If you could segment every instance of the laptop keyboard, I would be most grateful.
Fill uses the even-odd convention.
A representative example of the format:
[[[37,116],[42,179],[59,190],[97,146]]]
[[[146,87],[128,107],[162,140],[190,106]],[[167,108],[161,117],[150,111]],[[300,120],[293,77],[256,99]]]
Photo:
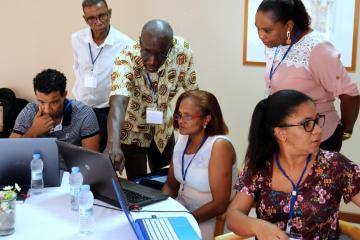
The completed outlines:
[[[176,234],[171,224],[167,218],[152,218],[150,219],[143,219],[142,221],[146,229],[150,239],[159,240],[177,240],[179,239]]]
[[[131,203],[137,203],[147,200],[151,199],[150,198],[146,196],[141,194],[127,189],[123,189],[126,196],[127,201]]]

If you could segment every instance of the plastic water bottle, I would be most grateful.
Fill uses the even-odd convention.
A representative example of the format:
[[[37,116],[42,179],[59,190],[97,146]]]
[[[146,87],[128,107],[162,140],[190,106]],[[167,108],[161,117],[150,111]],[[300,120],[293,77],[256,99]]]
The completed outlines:
[[[31,169],[31,193],[37,194],[41,193],[44,187],[43,174],[43,161],[39,153],[34,153],[33,156],[33,158],[30,165]]]
[[[94,222],[93,209],[94,197],[91,191],[90,190],[90,186],[88,185],[82,185],[81,188],[79,195],[79,222],[80,234],[82,235],[86,235],[92,233],[94,230]]]
[[[69,177],[70,191],[71,199],[70,201],[71,205],[71,209],[74,211],[78,211],[79,207],[79,194],[81,186],[83,182],[83,177],[80,171],[80,168],[78,167],[72,167],[71,169],[71,173]]]

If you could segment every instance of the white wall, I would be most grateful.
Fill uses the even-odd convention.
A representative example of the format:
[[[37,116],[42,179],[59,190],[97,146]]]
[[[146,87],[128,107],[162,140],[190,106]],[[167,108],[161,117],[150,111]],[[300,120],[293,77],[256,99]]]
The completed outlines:
[[[222,108],[225,119],[230,129],[230,135],[236,147],[239,160],[242,161],[247,142],[247,134],[252,111],[255,105],[264,95],[263,67],[242,66],[244,13],[244,0],[228,0],[224,1],[204,0],[151,0],[108,0],[109,6],[113,9],[112,16],[112,24],[120,30],[136,40],[139,36],[141,28],[146,21],[153,18],[161,18],[167,20],[173,27],[176,35],[182,36],[190,42],[195,54],[195,61],[200,87],[212,92],[217,96]],[[2,31],[0,43],[0,86],[14,89],[18,97],[33,99],[32,79],[40,70],[51,67],[64,72],[68,78],[68,89],[71,90],[74,80],[72,69],[72,53],[70,39],[71,33],[87,25],[82,18],[81,1],[67,0],[62,1],[46,0],[29,1],[25,0],[14,0],[10,1],[2,1],[0,18],[2,25]],[[343,145],[342,152],[351,159],[360,163],[360,153],[357,148],[360,138],[359,120],[355,127],[353,137]],[[360,76],[360,62],[358,59],[357,72],[351,74],[353,79],[358,80]],[[347,207],[349,209],[360,213],[359,208]],[[360,56],[360,50],[356,55]]]

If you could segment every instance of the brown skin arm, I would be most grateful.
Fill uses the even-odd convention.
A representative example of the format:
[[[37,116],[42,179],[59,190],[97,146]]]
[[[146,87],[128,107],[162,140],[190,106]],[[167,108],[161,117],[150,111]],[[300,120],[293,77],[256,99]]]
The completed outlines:
[[[351,201],[359,207],[360,207],[360,192],[359,192],[354,196],[352,197]]]
[[[202,222],[212,218],[225,212],[230,200],[231,191],[232,187],[232,167],[236,160],[236,156],[235,151],[231,143],[224,139],[219,139],[214,143],[209,164],[209,182],[212,196],[212,200],[199,208],[191,212],[198,222]]]
[[[254,202],[253,197],[239,191],[229,206],[226,215],[226,221],[228,228],[236,234],[242,237],[247,238],[255,236],[260,240],[267,239],[288,239],[287,235],[280,229],[275,225],[271,223],[261,219],[250,217],[248,215]]]
[[[101,134],[99,134],[94,135],[94,136],[82,139],[81,142],[82,147],[83,147],[87,149],[95,151],[99,151],[100,135]]]
[[[170,196],[170,197],[175,198],[177,197],[180,184],[176,179],[174,175],[174,172],[173,161],[171,161],[168,174],[167,180],[162,189],[162,191]]]
[[[351,96],[344,94],[343,94],[339,96],[340,101],[341,101],[340,105],[341,113],[341,121],[343,125],[343,131],[346,132],[352,132],[353,129],[358,116],[360,104],[360,96]]]
[[[122,127],[124,122],[126,111],[129,101],[129,97],[124,96],[120,95],[114,95],[110,97],[110,108],[109,115],[107,123],[108,131],[108,140],[106,148],[104,152],[108,154],[114,165],[115,169],[122,173],[125,165],[124,156],[121,147],[120,136]]]
[[[54,127],[54,122],[50,116],[45,114],[44,116],[40,107],[39,109],[34,117],[32,124],[32,125],[23,135],[16,133],[12,132],[10,136],[10,138],[35,138],[47,133],[49,133],[50,129]]]

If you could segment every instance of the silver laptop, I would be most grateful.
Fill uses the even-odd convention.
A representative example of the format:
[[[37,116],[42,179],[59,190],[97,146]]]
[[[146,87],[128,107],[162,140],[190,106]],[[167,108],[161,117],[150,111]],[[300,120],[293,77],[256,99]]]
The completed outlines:
[[[74,166],[78,166],[84,178],[84,183],[89,184],[96,198],[117,207],[118,203],[115,192],[112,186],[112,178],[118,178],[110,159],[104,154],[86,149],[59,141],[57,143],[59,150],[59,154],[63,159],[68,170]],[[125,192],[128,201],[131,207],[143,206],[167,199],[169,196],[158,190],[138,184],[128,180],[120,178],[119,180]]]
[[[118,199],[119,203],[125,214],[135,234],[139,240],[159,240],[157,239],[166,240],[200,240],[200,238],[195,231],[189,222],[186,218],[182,216],[172,217],[163,217],[141,218],[134,220],[131,214],[130,210],[129,205],[126,199],[123,191],[121,187],[115,179],[112,179],[112,183]]]
[[[31,178],[30,162],[31,162],[33,153],[40,153],[42,159],[44,163],[43,175],[44,181],[44,186],[49,187],[60,186],[61,180],[60,175],[58,155],[58,151],[55,138],[10,138],[6,139],[0,139],[0,189],[4,186],[18,184],[25,193],[30,188]]]

